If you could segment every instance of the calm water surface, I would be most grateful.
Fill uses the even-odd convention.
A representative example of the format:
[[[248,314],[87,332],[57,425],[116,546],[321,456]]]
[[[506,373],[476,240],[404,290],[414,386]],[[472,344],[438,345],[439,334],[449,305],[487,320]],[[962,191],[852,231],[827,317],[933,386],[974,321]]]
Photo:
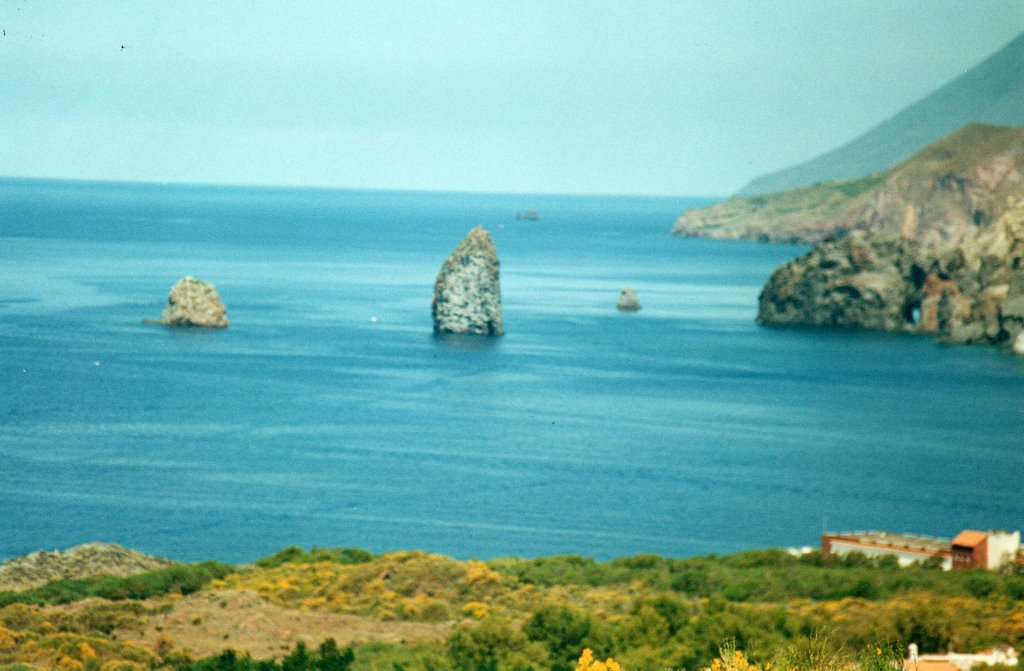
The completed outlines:
[[[0,558],[102,539],[181,559],[251,560],[292,544],[431,550],[459,557],[577,553],[604,558],[642,552],[681,556],[758,547],[815,544],[824,524],[833,529],[879,528],[950,536],[965,527],[1018,529],[1024,524],[1020,492],[1024,474],[1024,361],[987,348],[947,347],[910,336],[764,329],[753,323],[760,286],[776,265],[804,251],[796,247],[675,239],[667,235],[675,215],[700,200],[284,190],[0,180]],[[491,231],[500,255],[507,336],[497,340],[433,338],[429,309],[433,280],[446,254],[477,223]],[[141,324],[142,317],[158,317],[171,284],[187,273],[215,282],[233,323],[228,331],[175,331]],[[613,308],[618,292],[627,283],[638,290],[643,311],[621,315]],[[515,221],[520,209],[540,209],[540,221]]]

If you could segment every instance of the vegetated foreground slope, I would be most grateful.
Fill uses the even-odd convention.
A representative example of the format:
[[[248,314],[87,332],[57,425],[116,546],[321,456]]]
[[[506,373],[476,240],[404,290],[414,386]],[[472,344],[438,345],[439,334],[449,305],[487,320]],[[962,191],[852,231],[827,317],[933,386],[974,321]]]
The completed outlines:
[[[600,563],[580,556],[462,561],[415,551],[374,555],[356,550],[301,550],[292,548],[248,567],[233,568],[211,563],[178,567],[177,582],[143,575],[118,579],[147,588],[114,590],[115,598],[78,598],[56,584],[25,592],[0,594],[0,669],[16,665],[68,669],[188,669],[196,671],[251,669],[245,656],[284,658],[285,669],[330,671],[384,669],[444,671],[571,669],[583,648],[592,648],[597,657],[614,656],[626,669],[673,668],[698,669],[711,663],[723,642],[731,640],[754,661],[785,661],[790,650],[826,643],[831,650],[855,651],[892,642],[916,642],[923,651],[971,650],[997,643],[1015,644],[1024,637],[1024,574],[982,572],[944,572],[932,567],[897,568],[893,559],[871,561],[855,555],[841,561],[814,552],[797,557],[779,549],[678,560],[642,555]],[[327,638],[353,649],[339,652],[336,647],[314,648]],[[237,651],[196,662],[226,647]]]
[[[756,178],[740,191],[740,195],[752,195],[776,192],[805,186],[824,181],[853,179],[880,171],[907,158],[919,150],[969,123],[979,123],[1016,126],[1024,123],[1024,33],[977,66],[855,139],[827,153],[790,168]]]
[[[1014,128],[974,124],[967,126],[921,151],[908,160],[885,171],[859,179],[829,182],[784,192],[752,197],[735,197],[712,206],[685,212],[676,222],[672,233],[680,236],[755,240],[812,244],[853,230],[868,229],[896,232],[928,249],[955,247],[974,236],[979,227],[998,218],[1024,196],[1024,127]]]

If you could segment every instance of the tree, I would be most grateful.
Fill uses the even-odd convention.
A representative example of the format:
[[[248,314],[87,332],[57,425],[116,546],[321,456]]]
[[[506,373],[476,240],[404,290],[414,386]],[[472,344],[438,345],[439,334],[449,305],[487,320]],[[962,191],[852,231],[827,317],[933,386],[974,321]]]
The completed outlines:
[[[311,659],[304,641],[298,641],[293,651],[282,660],[282,671],[309,671],[311,667]]]
[[[590,639],[593,632],[593,623],[589,615],[565,606],[548,605],[536,610],[530,619],[523,627],[523,632],[530,640],[539,642],[545,645],[550,653],[554,670],[571,669],[582,649],[590,646]]]
[[[319,646],[317,659],[315,663],[315,667],[316,671],[347,671],[354,660],[354,653],[351,647],[347,647],[342,650],[339,649],[336,642],[333,638],[328,638]]]
[[[507,662],[513,657],[522,657],[521,653],[529,644],[527,637],[521,632],[514,629],[505,621],[493,617],[486,618],[476,625],[457,627],[449,636],[447,642],[447,651],[453,666],[458,671],[496,671],[508,667]],[[522,664],[514,664],[517,668]]]

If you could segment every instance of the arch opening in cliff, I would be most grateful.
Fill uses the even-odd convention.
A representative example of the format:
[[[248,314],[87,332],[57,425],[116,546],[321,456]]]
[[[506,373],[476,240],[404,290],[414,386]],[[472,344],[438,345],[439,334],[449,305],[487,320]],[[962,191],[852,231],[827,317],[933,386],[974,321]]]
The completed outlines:
[[[905,304],[902,311],[902,315],[905,322],[913,326],[917,326],[919,324],[921,317],[921,306],[919,301],[913,301]]]

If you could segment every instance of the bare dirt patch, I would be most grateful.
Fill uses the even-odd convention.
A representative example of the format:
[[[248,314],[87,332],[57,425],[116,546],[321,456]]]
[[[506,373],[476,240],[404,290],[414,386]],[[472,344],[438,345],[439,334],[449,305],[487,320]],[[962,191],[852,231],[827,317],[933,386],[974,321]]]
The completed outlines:
[[[313,648],[328,638],[334,638],[339,645],[371,641],[396,642],[427,639],[442,640],[451,628],[451,623],[424,623],[378,620],[354,615],[293,610],[269,603],[253,591],[208,592],[204,591],[173,601],[169,612],[144,616],[139,628],[143,631],[123,630],[114,632],[119,640],[134,643],[156,651],[162,636],[169,640],[170,644],[194,657],[210,656],[229,648],[260,658],[284,655],[300,640]],[[147,602],[148,607],[157,608],[167,601]]]

